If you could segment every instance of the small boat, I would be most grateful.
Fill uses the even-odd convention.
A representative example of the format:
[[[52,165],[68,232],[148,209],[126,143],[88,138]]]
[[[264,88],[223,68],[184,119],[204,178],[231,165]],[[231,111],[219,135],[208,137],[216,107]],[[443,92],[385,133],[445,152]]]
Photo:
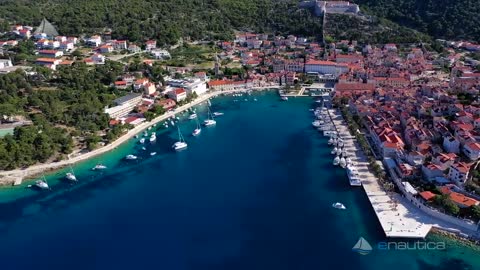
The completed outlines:
[[[133,137],[137,139],[137,138],[140,136],[136,135]]]
[[[337,148],[335,147],[331,152],[331,154],[336,154],[337,152]]]
[[[47,184],[46,180],[37,180],[36,182],[35,180],[35,184],[34,186],[40,189],[47,190],[45,189],[49,189],[48,182]]]
[[[43,174],[42,179],[38,180],[36,180],[34,186],[30,185],[27,187],[33,187],[44,190],[49,189],[49,187],[46,179],[44,175]]]
[[[176,123],[172,120],[171,119],[170,123],[173,127],[175,124]]]
[[[343,156],[341,159],[340,157],[339,165],[343,168],[345,168],[347,164],[346,161],[346,160]]]
[[[148,132],[146,131],[144,131],[143,136],[146,137],[148,136]]]
[[[147,147],[142,147],[142,151],[143,149],[145,152],[146,148]]]
[[[283,96],[282,95],[281,100],[286,101],[288,101],[288,97],[287,96]]]
[[[337,156],[336,156],[333,161],[333,165],[337,166],[337,164],[338,166],[340,162],[340,158]]]
[[[92,168],[92,170],[100,170],[107,169],[107,166],[106,166],[102,164],[96,164],[95,167]]]
[[[77,181],[77,179],[75,175],[72,167],[70,165],[70,172],[66,173],[66,179],[72,181]]]
[[[188,145],[185,141],[179,127],[178,128],[179,141],[175,142],[172,146],[173,149],[177,151],[185,149],[189,146]]]
[[[332,207],[336,208],[337,209],[345,210],[346,208],[342,203],[338,202],[337,202],[333,204],[332,203]]]
[[[155,156],[157,153],[156,152],[152,152],[151,151],[150,156]]]
[[[130,160],[136,160],[137,158],[137,156],[130,154],[126,156],[125,159]]]
[[[252,100],[257,101],[257,99],[255,98]]]
[[[322,122],[321,124],[320,120],[316,120],[312,122],[312,126],[317,128],[321,126]]]
[[[139,142],[139,143],[143,144],[145,142],[145,138],[141,138]]]
[[[332,145],[334,143],[334,139],[332,138],[331,137],[328,141],[328,145]]]
[[[150,142],[152,142],[156,141],[156,135],[157,134],[153,133],[150,138],[150,140],[149,138]]]
[[[213,112],[213,116],[215,116],[216,117],[217,116],[221,116],[225,114],[222,112]]]
[[[193,113],[189,115],[188,119],[192,120],[197,118],[197,114],[195,113]]]
[[[151,130],[152,129],[151,125],[150,128],[149,126],[147,130]]]

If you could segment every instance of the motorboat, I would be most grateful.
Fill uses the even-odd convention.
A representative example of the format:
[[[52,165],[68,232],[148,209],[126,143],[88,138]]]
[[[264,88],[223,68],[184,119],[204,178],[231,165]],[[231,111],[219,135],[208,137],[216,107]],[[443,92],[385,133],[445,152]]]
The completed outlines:
[[[282,95],[281,100],[286,101],[288,101],[288,97],[287,96],[283,96]]]
[[[213,112],[213,116],[215,116],[215,117],[224,115],[224,113],[222,112]]]
[[[178,128],[179,141],[175,142],[172,146],[173,149],[177,151],[185,149],[189,146],[188,145],[185,141],[179,127]]]
[[[333,161],[333,165],[337,166],[337,164],[338,166],[340,162],[340,158],[337,156],[336,156]]]
[[[197,114],[195,113],[193,113],[189,115],[188,119],[192,120],[197,118]]]
[[[143,144],[145,142],[145,138],[141,138],[139,142],[139,143]]]
[[[136,160],[137,158],[137,156],[130,154],[126,156],[125,159],[130,160]]]
[[[320,120],[316,120],[312,122],[313,127],[316,127],[317,128],[321,126],[321,124]]]
[[[148,136],[148,132],[146,131],[144,131],[143,136],[146,137]]]
[[[150,138],[150,140],[149,138],[150,142],[155,142],[156,140],[156,135],[157,134],[153,133]]]
[[[346,163],[346,159],[344,157],[340,158],[340,160],[339,165],[343,168],[345,168],[347,164]]]
[[[336,155],[341,155],[342,151],[342,149],[341,148],[337,148]]]
[[[331,154],[336,154],[337,152],[337,148],[335,147],[331,152]]]
[[[144,147],[140,148],[144,151],[146,150],[146,147]]]
[[[151,151],[150,156],[155,156],[157,153],[156,152],[152,152]]]
[[[334,139],[332,138],[331,137],[328,141],[328,145],[332,145],[334,143]]]
[[[102,164],[97,164],[91,169],[94,170],[102,170],[107,169],[107,166],[106,166]]]
[[[345,210],[346,208],[342,203],[338,202],[334,203],[332,205],[333,209],[334,208],[342,210]]]

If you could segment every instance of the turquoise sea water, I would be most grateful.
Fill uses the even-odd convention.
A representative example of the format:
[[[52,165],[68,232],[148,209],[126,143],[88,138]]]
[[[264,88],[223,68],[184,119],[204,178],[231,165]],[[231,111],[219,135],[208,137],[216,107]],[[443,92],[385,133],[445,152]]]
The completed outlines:
[[[450,269],[480,269],[480,252],[437,236],[429,237],[426,241],[447,241],[447,251],[381,251],[376,249],[375,244],[386,239],[362,189],[350,187],[344,171],[331,165],[332,157],[325,138],[311,128],[312,114],[309,110],[314,104],[310,98],[293,98],[283,103],[274,92],[264,92],[246,97],[220,97],[212,100],[213,111],[223,111],[225,115],[217,119],[217,126],[204,129],[197,139],[189,135],[194,129],[194,121],[183,119],[179,123],[189,145],[187,150],[177,153],[170,150],[177,137],[176,128],[158,128],[156,144],[146,144],[147,152],[133,139],[115,150],[91,160],[78,164],[74,167],[79,183],[74,185],[62,181],[65,170],[47,176],[52,191],[41,192],[26,188],[27,182],[22,186],[0,190],[0,269],[262,269]],[[364,237],[375,249],[369,255],[360,255],[351,250],[359,238]],[[102,173],[89,171],[99,161],[110,168]],[[345,211],[333,210],[331,203],[341,201],[349,208]],[[132,153],[138,155],[140,160],[127,162],[121,158]],[[205,107],[199,106],[198,111],[202,119],[206,117]],[[157,156],[149,157],[151,151],[157,151]]]

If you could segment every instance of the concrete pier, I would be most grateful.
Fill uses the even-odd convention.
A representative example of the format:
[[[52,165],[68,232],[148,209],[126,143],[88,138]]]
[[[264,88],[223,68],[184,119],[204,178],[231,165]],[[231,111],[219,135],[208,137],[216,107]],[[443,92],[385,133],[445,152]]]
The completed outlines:
[[[340,137],[343,139],[345,150],[359,172],[363,188],[365,191],[384,232],[387,237],[404,238],[425,238],[433,226],[428,223],[421,222],[423,215],[414,207],[406,203],[402,203],[402,198],[397,194],[390,194],[386,192],[378,182],[376,177],[368,168],[369,163],[367,158],[356,141],[355,137],[350,135],[347,125],[339,111],[330,109],[329,113]]]

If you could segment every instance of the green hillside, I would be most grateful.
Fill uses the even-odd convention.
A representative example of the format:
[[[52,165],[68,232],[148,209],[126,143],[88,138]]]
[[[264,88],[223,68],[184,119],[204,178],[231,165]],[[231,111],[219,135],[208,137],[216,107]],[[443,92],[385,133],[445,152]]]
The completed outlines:
[[[311,15],[309,11],[298,8],[296,0],[275,1],[271,0],[81,0],[9,0],[0,2],[0,17],[8,20],[26,24],[37,25],[44,16],[56,26],[61,34],[70,35],[87,34],[101,31],[106,27],[113,29],[113,38],[126,38],[133,41],[149,38],[155,38],[161,43],[174,43],[181,37],[189,37],[193,40],[215,37],[220,38],[232,35],[233,30],[272,31],[310,36],[321,36],[321,20]]]
[[[410,27],[438,38],[457,39],[464,39],[480,41],[480,0],[398,0],[394,1],[390,0],[352,0],[360,5],[362,9],[371,14],[388,19],[405,26]]]

